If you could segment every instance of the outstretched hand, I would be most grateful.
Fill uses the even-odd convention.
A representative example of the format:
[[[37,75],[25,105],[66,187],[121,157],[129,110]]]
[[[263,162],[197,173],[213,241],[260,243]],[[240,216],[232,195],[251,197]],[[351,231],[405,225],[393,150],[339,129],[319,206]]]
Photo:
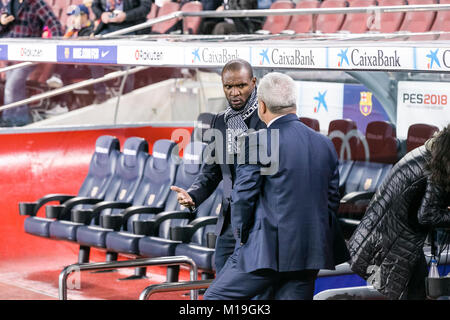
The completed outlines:
[[[195,204],[193,200],[189,195],[185,189],[175,186],[172,186],[169,188],[173,191],[177,192],[177,199],[180,204],[186,207],[195,207]]]

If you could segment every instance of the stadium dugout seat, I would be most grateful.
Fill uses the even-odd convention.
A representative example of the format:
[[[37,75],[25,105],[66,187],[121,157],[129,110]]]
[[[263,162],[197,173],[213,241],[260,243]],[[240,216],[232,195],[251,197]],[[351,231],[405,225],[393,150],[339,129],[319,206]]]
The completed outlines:
[[[399,29],[399,32],[412,32],[417,33],[426,32],[430,30],[433,24],[435,19],[436,13],[435,11],[410,11],[405,13],[404,19]],[[438,4],[437,0],[408,0],[408,5],[425,5]]]
[[[293,15],[291,20],[288,26],[280,33],[293,34],[312,33],[315,29],[315,25],[316,15]],[[320,7],[320,2],[316,0],[303,0],[298,2],[297,3],[295,9],[311,9]]]
[[[51,238],[76,242],[80,244],[79,258],[79,262],[87,262],[89,258],[90,246],[96,246],[101,247],[105,234],[102,229],[97,227],[103,215],[113,214],[114,212],[131,206],[139,184],[142,178],[145,165],[149,157],[148,152],[148,143],[144,139],[136,137],[130,137],[125,141],[123,150],[118,157],[116,168],[114,175],[105,193],[104,199],[89,208],[75,209],[65,208],[66,211],[70,211],[71,217],[70,221],[66,220],[58,220],[50,224],[49,231]],[[114,260],[117,255],[107,255],[107,260]],[[83,232],[78,232],[79,227],[83,229]]]
[[[439,131],[439,128],[435,126],[426,124],[412,124],[408,129],[406,144],[406,152],[409,152],[416,148],[421,146],[430,138],[437,132]]]
[[[367,32],[369,28],[368,23],[371,15],[367,13],[347,13],[346,16],[345,21],[338,32],[359,33],[363,33]],[[363,7],[376,6],[376,0],[353,0],[349,2],[349,7]]]
[[[206,137],[205,134],[206,131],[211,128],[211,126],[214,116],[214,114],[204,112],[206,113],[200,113],[195,124],[192,134],[191,139],[191,141],[198,141],[208,143],[210,139],[207,139],[210,137]]]
[[[198,34],[201,22],[202,22],[202,18],[200,17],[184,17],[183,20],[182,25],[182,29],[184,34]],[[198,12],[203,10],[203,6],[201,2],[199,1],[191,1],[183,4],[181,8],[181,11],[186,12]]]
[[[363,161],[367,160],[367,155],[371,162],[385,163],[392,164],[398,161],[398,153],[399,143],[396,134],[396,129],[392,123],[385,121],[374,121],[367,124],[365,138],[368,148],[368,155],[363,143],[359,143],[358,146],[355,160]]]
[[[393,125],[388,122],[382,121],[375,121],[368,124],[366,130],[366,140],[369,147],[370,162],[358,157],[358,151],[357,156],[358,161],[354,161],[353,165],[345,182],[345,186],[341,192],[342,196],[339,212],[339,217],[350,218],[361,218],[369,202],[376,190],[388,175],[393,165],[398,159],[397,141]],[[358,144],[358,150],[364,149],[361,146],[362,142]]]
[[[117,161],[120,151],[120,144],[118,138],[111,136],[100,136],[97,140],[95,146],[95,150],[91,158],[88,172],[78,192],[78,196],[63,194],[49,194],[41,198],[35,202],[23,202],[19,203],[19,213],[22,215],[29,215],[24,222],[24,228],[26,233],[44,237],[49,237],[49,226],[57,219],[66,220],[70,220],[70,211],[62,212],[65,207],[74,205],[77,209],[81,206],[76,204],[83,200],[85,204],[96,203],[102,200],[113,177],[116,167]],[[37,217],[39,210],[45,207],[46,213],[46,218]],[[59,205],[49,205],[55,201],[59,202]]]
[[[323,33],[335,33],[339,31],[345,20],[345,14],[318,14],[316,21],[316,32]],[[321,4],[320,8],[343,8],[348,6],[348,2],[344,0],[324,0]]]
[[[201,271],[202,279],[210,279],[214,277],[215,266],[214,264],[215,242],[216,244],[215,228],[221,208],[223,196],[222,184],[219,185],[211,197],[207,201],[213,202],[209,210],[198,211],[196,219],[192,221],[186,226],[176,226],[171,229],[171,239],[174,241],[181,241],[182,243],[177,244],[175,248],[175,256],[187,256],[194,260],[197,266]]]
[[[179,20],[178,18],[174,18],[172,19],[158,23],[152,26],[151,30],[153,34],[154,33],[163,34],[168,33],[174,30]],[[157,17],[161,17],[163,16],[168,15],[179,10],[180,10],[180,4],[177,2],[165,2],[162,7],[159,8],[157,15]]]
[[[272,15],[267,17],[263,25],[261,30],[256,31],[256,33],[261,34],[278,34],[282,31],[286,29],[289,24],[291,20],[292,16],[288,15],[284,15],[276,16]],[[277,9],[293,9],[295,5],[293,1],[288,1],[278,0],[280,1],[273,2],[270,7],[270,10]]]
[[[114,222],[114,229],[118,230],[121,225],[122,231],[111,232],[106,235],[106,247],[109,252],[118,252],[150,257],[170,256],[174,254],[174,244],[170,242],[170,226],[184,225],[195,218],[195,211],[193,212],[178,203],[176,192],[170,191],[163,207],[156,208],[147,205],[130,207],[121,212],[117,219]],[[199,142],[190,142],[186,148],[183,155],[182,161],[177,170],[173,185],[186,189],[190,187],[194,180],[201,171],[203,156],[206,144]],[[169,280],[174,275],[178,275],[178,267],[169,267],[167,272]],[[196,211],[200,210],[201,205]]]
[[[346,135],[351,131],[355,133],[357,132],[357,126],[355,121],[348,119],[337,119],[330,122],[328,130],[328,136],[333,143],[339,158],[339,187],[341,191],[344,188],[346,180],[348,176],[353,165],[353,161],[355,157],[357,146],[359,139],[355,136],[347,138]],[[348,144],[343,144],[344,140],[348,142]]]
[[[135,166],[136,177],[134,182],[130,179],[133,184],[133,191],[128,194],[125,203],[115,201],[107,202],[102,202],[92,208],[92,213],[95,217],[99,216],[98,223],[94,226],[82,226],[77,228],[77,233],[76,238],[78,243],[83,246],[88,247],[106,248],[106,238],[109,233],[115,230],[121,230],[121,212],[127,207],[144,205],[153,207],[153,212],[158,212],[162,211],[170,191],[170,187],[174,181],[177,166],[177,162],[173,156],[178,157],[176,144],[169,140],[162,139],[155,142],[153,147],[152,156],[145,161],[143,168]],[[115,256],[115,254],[107,252],[107,256]],[[133,230],[130,226],[126,226],[125,229]],[[133,219],[129,219],[129,224],[132,224]],[[117,221],[116,225],[113,221]]]
[[[318,132],[320,132],[320,124],[318,120],[316,119],[311,118],[307,117],[299,117],[299,120],[307,126],[314,130]]]

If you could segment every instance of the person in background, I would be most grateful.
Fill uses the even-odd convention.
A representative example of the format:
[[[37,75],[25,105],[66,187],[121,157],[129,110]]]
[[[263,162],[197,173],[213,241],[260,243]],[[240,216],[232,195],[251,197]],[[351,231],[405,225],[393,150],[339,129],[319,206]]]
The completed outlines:
[[[41,38],[45,26],[47,26],[52,37],[62,37],[62,28],[59,21],[48,4],[43,0],[9,0],[0,12],[0,33],[2,37],[15,38]],[[9,104],[27,98],[26,85],[27,78],[37,66],[33,65],[22,68],[11,70],[6,73],[6,79],[4,95],[4,105]],[[31,123],[32,119],[28,105],[23,105],[12,109],[3,110],[2,115],[3,124],[7,126],[22,126]]]
[[[261,28],[263,19],[259,17],[246,17],[244,18],[226,18],[222,21],[216,24],[213,29],[212,34],[216,35],[229,34],[246,34],[253,33]],[[228,10],[245,10],[258,9],[258,4],[257,0],[224,0],[223,4],[215,10],[217,11]]]
[[[436,227],[450,227],[450,212],[448,208],[450,204],[450,123],[434,137],[427,141],[424,145],[409,152],[395,165],[376,192],[359,224],[348,243],[351,256],[351,269],[360,276],[367,280],[381,293],[391,299],[414,300],[422,300],[426,298],[425,285],[425,278],[427,274],[427,266],[423,250],[425,240],[430,231]]]
[[[139,24],[144,22],[151,9],[151,0],[93,0],[92,3],[91,8],[95,15],[96,19],[101,20],[94,32],[95,35],[102,35]],[[134,74],[128,75],[125,85],[123,93],[130,93],[134,88]],[[104,68],[100,66],[91,66],[91,71],[94,78],[99,78],[104,76]],[[96,97],[95,102],[100,103],[106,100],[106,95],[99,93]],[[128,36],[133,35],[138,33],[127,33]],[[104,86],[104,83],[100,84]]]

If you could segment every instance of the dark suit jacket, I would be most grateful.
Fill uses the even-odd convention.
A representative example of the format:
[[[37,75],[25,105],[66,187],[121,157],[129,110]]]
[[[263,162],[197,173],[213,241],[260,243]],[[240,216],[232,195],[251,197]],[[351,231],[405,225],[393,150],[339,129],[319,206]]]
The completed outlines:
[[[223,150],[222,154],[223,158],[218,160],[219,156],[211,151],[212,156],[216,156],[216,162],[211,164],[205,164],[201,173],[196,179],[187,191],[194,201],[197,207],[212,194],[220,182],[223,180],[223,199],[216,230],[216,234],[219,235],[224,231],[230,221],[229,212],[229,205],[235,177],[235,167],[236,159],[234,157],[229,160],[225,159],[227,157],[226,148],[226,126],[224,118],[224,112],[216,115],[212,122],[211,127],[219,130],[222,134],[223,139],[222,144]],[[267,126],[260,120],[256,111],[246,120],[248,128],[258,130]],[[214,150],[217,142],[214,139],[208,146],[208,150]]]
[[[295,114],[289,114],[276,120],[267,130],[269,138],[273,129],[279,129],[279,170],[273,175],[261,175],[261,163],[237,165],[235,186],[232,195],[231,209],[234,234],[241,237],[237,239],[241,244],[238,262],[245,272],[268,268],[281,272],[297,271],[307,269],[334,269],[335,265],[348,260],[349,254],[335,218],[335,212],[339,204],[339,187],[338,158],[332,143],[327,137],[310,129],[300,122]],[[271,151],[271,144],[276,143],[269,140],[267,149]],[[266,139],[261,139],[259,147]],[[255,133],[260,136],[261,132]]]

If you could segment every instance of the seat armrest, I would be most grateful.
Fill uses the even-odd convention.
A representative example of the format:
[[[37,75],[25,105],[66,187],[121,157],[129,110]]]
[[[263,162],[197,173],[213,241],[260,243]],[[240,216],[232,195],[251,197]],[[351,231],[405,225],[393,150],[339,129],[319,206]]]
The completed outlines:
[[[69,219],[70,216],[71,218],[71,212],[74,207],[78,205],[93,205],[98,203],[102,201],[102,199],[86,197],[75,197],[66,201],[64,204],[64,208],[61,214],[61,219]]]
[[[270,35],[270,31],[261,29],[256,31],[255,30],[255,34],[262,35]]]
[[[65,202],[71,199],[77,197],[73,195],[61,194],[49,194],[44,196],[37,201],[33,202],[20,202],[19,205],[19,214],[22,215],[26,215],[35,216],[41,207],[45,205],[46,203],[54,201],[58,201],[61,203],[60,204]]]
[[[131,206],[122,211],[120,215],[122,219],[122,222],[123,230],[127,230],[127,224],[128,220],[132,215],[139,214],[145,214],[143,213],[152,214],[157,214],[163,212],[164,208],[160,207],[140,206]]]
[[[352,217],[353,215],[360,216],[365,213],[368,205],[374,194],[374,192],[351,192],[346,195],[341,199],[339,208],[338,213],[341,217],[344,215],[350,215],[347,217]]]
[[[176,226],[171,228],[171,240],[181,241],[185,243],[190,242],[192,237],[196,231],[202,227],[209,225],[215,225],[218,219],[217,217],[209,216],[200,217],[192,221],[186,226]]]
[[[356,203],[360,201],[365,201],[369,200],[370,201],[375,193],[375,192],[358,191],[356,192],[351,192],[345,195],[341,200],[341,204],[344,203]]]
[[[108,201],[101,201],[93,206],[91,209],[92,211],[92,217],[96,219],[95,223],[99,225],[99,217],[102,211],[108,209],[124,209],[128,208],[132,206],[132,204],[128,202]]]
[[[142,230],[137,234],[143,234],[151,236],[158,236],[159,227],[161,223],[167,220],[174,219],[187,219],[191,220],[195,217],[195,213],[188,211],[168,211],[159,213],[155,218],[147,221],[133,221],[133,225],[135,230]]]
[[[71,212],[71,221],[78,223],[89,225],[91,221],[93,216],[93,212],[92,209],[77,209],[72,211]]]

